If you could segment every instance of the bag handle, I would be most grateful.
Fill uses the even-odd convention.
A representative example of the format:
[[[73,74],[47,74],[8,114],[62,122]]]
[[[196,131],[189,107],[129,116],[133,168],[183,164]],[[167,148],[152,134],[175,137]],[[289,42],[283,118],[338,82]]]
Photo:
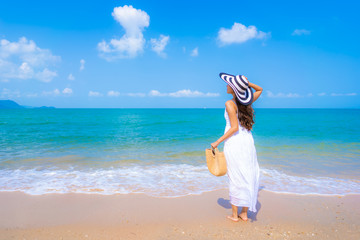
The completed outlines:
[[[211,146],[213,155],[215,155],[215,149],[216,149],[218,148],[213,148],[213,146]]]

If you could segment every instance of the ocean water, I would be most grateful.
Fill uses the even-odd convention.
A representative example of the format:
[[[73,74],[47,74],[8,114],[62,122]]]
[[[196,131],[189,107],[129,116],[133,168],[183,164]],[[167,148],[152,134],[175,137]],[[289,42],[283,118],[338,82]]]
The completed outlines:
[[[210,174],[206,166],[205,149],[213,142],[223,135],[225,127],[224,108],[219,109],[32,109],[0,110],[0,191],[22,191],[29,194],[64,193],[68,192],[110,194],[144,193],[155,197],[175,197],[226,188],[228,184],[227,176],[217,177]],[[360,109],[255,109],[255,124],[252,131],[261,172],[260,187],[269,191],[305,194],[343,195],[360,192]],[[218,147],[222,151],[223,143]]]

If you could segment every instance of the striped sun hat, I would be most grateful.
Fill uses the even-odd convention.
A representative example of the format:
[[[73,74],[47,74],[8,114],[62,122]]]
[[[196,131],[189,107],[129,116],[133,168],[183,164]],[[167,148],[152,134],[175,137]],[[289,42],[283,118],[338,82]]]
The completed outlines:
[[[252,103],[253,95],[253,91],[252,93],[251,87],[248,86],[248,81],[245,76],[241,75],[236,75],[236,76],[229,74],[224,73],[220,73],[220,78],[226,82],[233,90],[236,95],[236,96],[240,103],[244,105],[248,105]]]

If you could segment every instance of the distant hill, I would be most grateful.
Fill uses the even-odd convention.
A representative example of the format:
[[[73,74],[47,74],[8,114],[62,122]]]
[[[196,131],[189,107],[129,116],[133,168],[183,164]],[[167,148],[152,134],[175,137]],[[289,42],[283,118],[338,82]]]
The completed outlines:
[[[24,108],[24,107],[15,102],[11,100],[0,100],[0,109],[17,109]]]
[[[16,101],[8,100],[0,100],[0,109],[16,109],[33,108],[56,108],[54,107],[48,107],[44,106],[40,107],[22,106],[15,102]]]
[[[42,106],[40,107],[32,107],[35,108],[49,108],[54,109],[56,107],[50,106]]]

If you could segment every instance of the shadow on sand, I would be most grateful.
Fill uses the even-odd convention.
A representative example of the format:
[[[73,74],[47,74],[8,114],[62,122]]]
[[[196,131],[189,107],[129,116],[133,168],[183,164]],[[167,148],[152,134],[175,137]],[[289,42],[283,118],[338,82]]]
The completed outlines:
[[[257,215],[261,208],[261,204],[258,200],[256,206],[257,212],[254,212],[248,211],[248,218],[252,221],[250,222],[257,221]],[[230,201],[230,200],[222,198],[219,198],[217,201],[219,205],[223,207],[223,208],[230,209],[232,208]],[[259,188],[259,193],[264,187],[262,186],[260,187]],[[238,215],[241,211],[241,207],[239,207],[238,210]]]

